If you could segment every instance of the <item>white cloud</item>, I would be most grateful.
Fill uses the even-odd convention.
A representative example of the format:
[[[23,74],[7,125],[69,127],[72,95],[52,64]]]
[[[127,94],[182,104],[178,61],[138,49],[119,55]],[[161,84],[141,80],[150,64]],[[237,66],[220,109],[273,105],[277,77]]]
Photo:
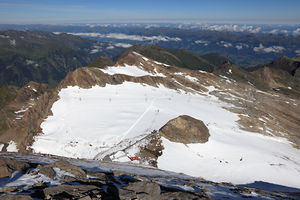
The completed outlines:
[[[274,29],[268,32],[268,33],[276,35],[281,33],[282,34],[288,35],[289,33],[289,31],[287,30]]]
[[[35,61],[27,59],[25,61],[26,65],[30,65],[35,64]]]
[[[262,28],[260,27],[258,27],[254,29],[251,28],[249,31],[251,33],[256,33],[261,32]]]
[[[11,46],[16,46],[16,40],[14,38],[13,40],[9,40]]]
[[[244,48],[249,48],[249,45],[242,43],[240,43],[236,45],[235,48],[239,50],[240,50]]]
[[[150,24],[144,27],[147,29],[152,28],[159,27],[159,25],[157,24]]]
[[[296,56],[300,56],[300,48],[299,50],[295,50],[295,53],[298,55]]]
[[[241,45],[236,45],[235,47],[239,50],[240,50],[244,47]]]
[[[196,40],[195,43],[198,44],[204,44],[202,45],[207,46],[209,43],[209,41],[203,40]]]
[[[300,35],[300,28],[297,28],[297,29],[293,31],[293,35],[296,36]]]
[[[94,49],[90,51],[90,54],[98,53],[99,51],[99,49]]]
[[[97,53],[101,51],[102,51],[102,47],[98,45],[94,45],[93,48],[95,48],[91,50],[90,53],[91,54]]]
[[[219,41],[221,42],[217,42],[218,45],[226,47],[226,48],[234,46],[231,44],[231,43],[223,41]]]
[[[107,49],[114,49],[115,47],[111,45],[106,48]]]
[[[261,44],[257,47],[255,47],[252,49],[256,52],[261,53],[280,53],[286,50],[285,49],[285,48],[281,46],[276,46],[264,47],[263,44],[259,43]]]
[[[287,30],[281,30],[280,32],[286,35],[290,34],[289,33],[289,31]]]
[[[166,42],[171,41],[181,41],[181,39],[177,37],[159,36],[148,36],[134,35],[130,35],[119,33],[111,33],[107,34],[95,33],[67,33],[70,34],[80,36],[98,37],[103,38],[109,38],[123,40],[143,41],[154,41],[154,40],[158,41],[162,41]]]
[[[204,24],[202,28],[204,29],[216,31],[227,31],[240,32],[244,32],[257,33],[261,31],[263,29],[260,27],[256,27],[245,25],[235,25],[237,24],[231,25],[226,24],[224,25],[214,25]]]
[[[271,34],[278,34],[279,30],[280,29],[274,29],[269,32]]]
[[[0,35],[0,38],[11,38],[8,36],[4,35]]]
[[[109,50],[111,49],[114,49],[116,47],[128,48],[132,46],[131,44],[123,43],[113,43],[115,44],[111,44],[105,48]],[[91,49],[90,54],[92,54],[97,53],[102,51],[104,47],[102,47],[98,45],[94,45],[92,51]]]
[[[131,44],[123,43],[115,43],[114,46],[125,48],[128,48],[132,46]]]

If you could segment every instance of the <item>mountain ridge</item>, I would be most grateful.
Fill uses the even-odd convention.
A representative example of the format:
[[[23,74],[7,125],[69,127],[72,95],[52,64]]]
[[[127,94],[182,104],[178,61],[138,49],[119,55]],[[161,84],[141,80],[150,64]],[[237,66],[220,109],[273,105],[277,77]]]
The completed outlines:
[[[298,134],[299,126],[299,99],[290,97],[273,90],[261,91],[250,83],[237,81],[229,76],[234,73],[230,65],[223,67],[225,75],[220,75],[199,70],[186,69],[159,62],[134,51],[131,51],[122,57],[112,66],[79,68],[69,73],[57,88],[39,92],[37,83],[31,83],[22,89],[15,101],[6,106],[7,120],[11,126],[9,130],[1,133],[1,146],[6,145],[6,149],[13,149],[22,152],[29,152],[49,154],[78,158],[87,158],[99,160],[107,160],[138,163],[201,177],[219,182],[228,181],[236,184],[261,180],[295,187],[298,183],[293,177],[297,177],[298,161],[300,139]],[[187,144],[170,141],[158,131],[171,120],[182,115],[186,115],[202,121],[209,131],[210,137],[205,143]],[[265,172],[257,174],[252,165],[258,166]],[[237,175],[232,176],[231,169],[241,168]],[[278,171],[286,175],[278,180]],[[178,158],[184,158],[185,162],[178,162]],[[193,161],[193,165],[186,166],[185,164]],[[208,171],[215,170],[214,174]],[[17,136],[21,133],[22,137]],[[18,99],[22,100],[21,104]]]
[[[107,43],[94,41],[67,34],[56,34],[38,31],[33,32],[27,31],[16,31],[10,30],[8,31],[0,31],[0,58],[0,87],[6,84],[10,85],[23,86],[27,84],[28,82],[33,81],[49,84],[51,87],[55,87],[65,76],[68,72],[80,67],[88,65],[93,60],[101,55],[112,56],[120,51],[116,49],[107,49],[103,52],[100,52],[99,49],[105,49],[111,44]]]
[[[211,72],[215,69],[213,68],[221,67],[225,63],[231,63],[229,60],[222,56],[215,54],[209,54],[201,56],[198,56],[191,52],[183,49],[174,49],[164,48],[160,46],[156,45],[152,45],[144,46],[137,44],[126,50],[116,58],[119,59],[127,55],[129,51],[134,51],[139,53],[147,57],[152,59],[169,65],[196,70],[201,70]],[[219,60],[213,64],[211,62],[216,58]]]

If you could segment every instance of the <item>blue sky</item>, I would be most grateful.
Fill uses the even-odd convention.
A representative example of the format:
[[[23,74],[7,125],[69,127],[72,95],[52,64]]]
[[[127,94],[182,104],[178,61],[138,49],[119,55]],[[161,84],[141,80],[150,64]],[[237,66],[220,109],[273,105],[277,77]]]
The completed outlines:
[[[134,0],[41,0],[0,0],[0,23],[89,23],[112,22],[200,22],[255,23],[287,23],[291,24],[300,23],[300,0],[171,0],[154,0],[150,1]]]

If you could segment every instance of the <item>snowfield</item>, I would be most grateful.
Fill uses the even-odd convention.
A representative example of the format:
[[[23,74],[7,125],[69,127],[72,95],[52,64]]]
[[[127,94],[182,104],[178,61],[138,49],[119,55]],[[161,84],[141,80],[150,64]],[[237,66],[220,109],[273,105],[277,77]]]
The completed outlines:
[[[115,66],[104,68],[106,69],[100,69],[101,71],[110,75],[120,74],[124,74],[125,75],[138,77],[150,75],[148,76],[157,76],[166,77],[160,73],[156,73],[158,72],[152,74],[146,71],[141,68],[137,67],[139,66],[129,65],[125,64],[125,66],[119,66],[115,67]]]
[[[236,121],[240,118],[236,114],[232,113],[223,108],[231,106],[210,95],[195,94],[169,89],[161,85],[157,87],[137,83],[125,82],[119,85],[107,85],[103,87],[95,86],[89,89],[70,86],[61,90],[59,94],[59,100],[54,103],[52,108],[53,116],[49,116],[41,125],[42,133],[35,137],[35,141],[32,146],[33,152],[59,155],[68,157],[93,159],[98,157],[101,153],[109,150],[120,144],[125,146],[136,140],[149,134],[154,130],[158,130],[171,119],[184,114],[203,121],[207,126],[211,135],[208,142],[203,144],[185,144],[171,142],[162,137],[164,149],[162,156],[158,158],[158,168],[183,173],[194,176],[199,176],[212,181],[224,181],[239,184],[250,183],[256,181],[262,181],[300,188],[300,151],[292,147],[287,140],[281,138],[269,137],[240,130]],[[118,69],[107,69],[105,73],[119,73]],[[139,75],[134,69],[130,75]],[[128,161],[128,159],[120,159],[120,161]]]
[[[7,149],[6,148],[7,152],[18,152],[18,149],[16,143],[14,141],[10,141],[8,144]],[[3,148],[2,146],[1,150]]]

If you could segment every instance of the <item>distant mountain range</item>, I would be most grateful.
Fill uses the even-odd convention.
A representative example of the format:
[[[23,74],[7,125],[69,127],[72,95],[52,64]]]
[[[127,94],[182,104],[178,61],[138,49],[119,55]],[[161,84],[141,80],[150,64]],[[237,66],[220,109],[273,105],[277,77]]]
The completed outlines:
[[[129,52],[134,51],[154,60],[171,65],[194,70],[201,70],[222,75],[227,75],[229,67],[233,73],[228,75],[233,79],[247,83],[248,81],[263,90],[273,88],[289,94],[299,95],[299,57],[289,58],[285,56],[266,64],[244,69],[236,65],[229,59],[216,53],[211,53],[199,56],[189,51],[182,49],[175,49],[162,47],[158,45],[135,45],[124,50],[124,48],[109,42],[101,42],[82,38],[68,34],[56,34],[34,31],[0,31],[0,40],[0,86],[5,85],[9,85],[22,86],[31,81],[46,83],[51,87],[55,86],[65,77],[67,73],[83,66],[98,67],[105,67],[110,65],[114,65],[116,61],[127,55]],[[284,90],[288,87],[293,88],[293,92]]]
[[[225,23],[227,24],[217,23],[72,23],[74,24],[58,25],[55,26],[62,28],[67,26],[72,27],[87,27],[93,29],[101,27],[118,28],[133,28],[131,27],[150,29],[164,27],[169,28],[173,28],[191,30],[206,30],[224,32],[250,33],[262,34],[285,35],[293,35],[295,36],[300,35],[300,24],[231,24]],[[34,29],[39,30],[41,26],[42,26],[50,32],[54,25],[29,24],[24,25],[4,24],[0,24],[0,29]]]
[[[65,77],[67,73],[79,67],[86,66],[100,55],[113,57],[119,54],[122,50],[122,48],[112,46],[112,44],[105,42],[101,42],[82,38],[66,34],[57,35],[50,33],[36,31],[32,32],[28,31],[11,31],[0,31],[0,86],[6,84],[11,85],[22,86],[31,81],[46,83],[52,86],[56,85]]]
[[[241,67],[251,67],[264,64],[270,62],[283,56],[294,57],[300,54],[300,29],[298,25],[291,26],[285,25],[252,25],[204,24],[111,24],[98,24],[78,25],[0,25],[0,29],[35,30],[40,30],[49,32],[62,33],[67,33],[103,42],[104,41],[113,43],[116,47],[127,48],[135,44],[146,45],[156,44],[166,48],[179,49],[185,49],[191,51],[199,56],[210,53],[217,53],[225,57]]]

